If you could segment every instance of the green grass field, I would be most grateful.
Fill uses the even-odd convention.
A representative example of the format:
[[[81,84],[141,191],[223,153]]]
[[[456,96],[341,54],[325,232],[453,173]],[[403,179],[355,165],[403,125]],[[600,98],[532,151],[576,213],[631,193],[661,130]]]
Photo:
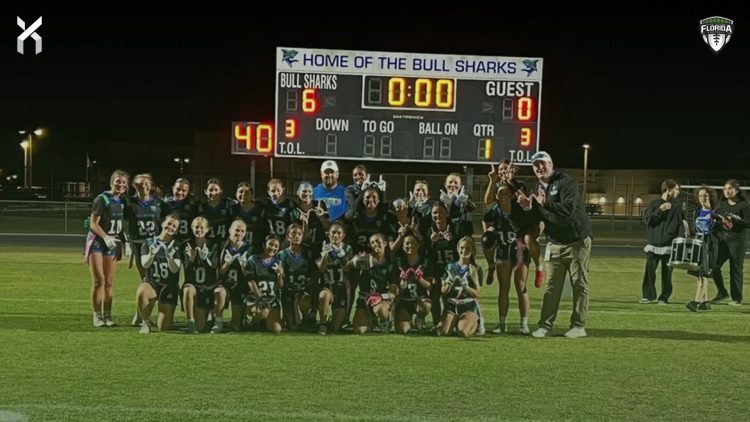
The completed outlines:
[[[0,310],[0,420],[206,421],[211,420],[286,421],[290,420],[467,421],[522,420],[550,421],[653,420],[748,420],[750,307],[715,306],[708,314],[691,314],[683,305],[694,295],[695,281],[684,274],[676,274],[672,306],[638,305],[643,264],[642,258],[593,258],[588,339],[564,339],[571,300],[564,298],[553,338],[539,339],[513,334],[493,335],[469,339],[371,334],[361,337],[341,335],[241,333],[190,335],[177,331],[139,336],[135,328],[123,325],[132,317],[136,274],[121,263],[116,281],[115,318],[122,326],[108,329],[92,327],[88,300],[90,281],[78,249],[3,248],[0,258]],[[496,285],[484,288],[482,304],[491,330],[496,325]],[[531,288],[533,323],[539,316],[541,290]],[[512,307],[509,323],[515,329],[518,312]]]

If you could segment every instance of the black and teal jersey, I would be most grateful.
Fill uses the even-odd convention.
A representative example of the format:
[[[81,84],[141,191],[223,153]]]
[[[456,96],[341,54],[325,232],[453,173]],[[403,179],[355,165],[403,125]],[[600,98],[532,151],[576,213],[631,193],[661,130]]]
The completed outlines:
[[[267,202],[265,206],[264,215],[267,222],[267,226],[270,232],[283,239],[286,235],[287,228],[292,222],[292,213],[296,206],[288,197],[276,204],[269,200]]]
[[[372,217],[367,216],[364,208],[357,209],[347,214],[347,221],[349,228],[348,235],[352,242],[352,246],[355,253],[365,252],[369,252],[369,239],[373,234],[378,233],[383,234],[388,242],[393,241],[397,236],[399,226],[394,216],[388,212],[386,207],[379,207],[376,215]]]
[[[118,236],[122,231],[122,224],[124,216],[124,211],[127,201],[120,197],[113,197],[110,192],[103,192],[94,199],[92,207],[92,214],[100,217],[98,224],[104,232],[111,236]]]
[[[446,231],[451,232],[451,238],[449,241],[442,236],[436,241],[431,240],[432,234],[439,231],[433,223],[425,239],[425,243],[429,245],[427,249],[427,254],[430,263],[434,265],[433,274],[437,277],[441,277],[447,264],[454,262],[458,258],[457,249],[457,245],[459,238],[456,227],[449,225]]]
[[[307,228],[309,235],[305,238],[304,243],[310,246],[315,251],[320,251],[323,241],[327,239],[325,231],[320,219],[315,211],[319,204],[322,209],[326,209],[325,202],[313,200],[311,205],[312,209],[308,215],[308,224]],[[305,213],[297,206],[292,212],[292,221],[301,223],[300,218],[301,214]]]
[[[165,199],[164,204],[163,216],[172,214],[178,216],[180,224],[175,237],[179,244],[183,244],[192,238],[191,224],[193,219],[198,216],[198,203],[189,198],[179,201],[178,201],[170,197]]]
[[[473,234],[473,225],[471,219],[471,213],[476,209],[476,205],[470,200],[463,206],[454,198],[449,207],[448,212],[448,219],[451,225],[456,226],[459,237],[472,236]]]
[[[475,289],[478,285],[478,280],[474,280],[470,274],[469,270],[471,266],[462,267],[457,261],[448,265],[445,270],[445,274],[449,281],[451,287],[445,296],[449,299],[459,300],[466,299],[474,299],[462,285],[465,278],[468,282],[470,287]]]
[[[514,243],[520,232],[520,229],[513,222],[510,215],[504,213],[498,203],[494,203],[485,214],[483,220],[486,224],[495,228],[494,232],[495,232],[497,239],[497,243],[500,245],[509,245]]]
[[[289,247],[278,253],[278,259],[281,264],[284,271],[284,290],[295,293],[311,291],[317,280],[317,269],[313,255],[310,248],[303,246],[297,255]]]
[[[133,196],[129,199],[128,204],[125,208],[125,217],[128,222],[128,233],[131,240],[139,242],[145,239],[155,237],[159,235],[161,231],[161,221],[163,217],[163,213],[164,203],[158,198],[152,197],[148,200],[144,201],[135,196]]]
[[[219,275],[219,281],[231,288],[234,288],[239,285],[243,288],[247,285],[247,278],[246,274],[247,268],[246,263],[250,255],[249,252],[250,246],[248,242],[245,241],[237,248],[230,244],[223,249],[219,255],[218,260],[218,267],[224,266],[224,261],[226,253],[237,257],[230,265],[226,272]]]
[[[420,233],[424,239],[428,239],[429,234],[429,230],[432,224],[432,218],[431,214],[432,210],[432,201],[428,201],[418,206],[409,208],[409,216],[418,224]],[[425,250],[425,243],[420,247]]]
[[[262,252],[263,248],[263,242],[268,233],[269,227],[264,214],[265,210],[265,206],[259,202],[254,202],[252,207],[246,211],[240,204],[234,204],[231,209],[232,220],[240,219],[246,223],[247,229],[245,238],[251,245],[251,254],[258,254]]]
[[[389,293],[389,284],[394,284],[398,282],[398,273],[397,268],[394,262],[386,260],[384,263],[375,265],[367,270],[357,270],[356,277],[357,282],[360,292],[360,298],[365,298],[374,293]]]
[[[267,260],[263,260],[262,255],[252,255],[248,260],[246,269],[248,273],[247,277],[249,282],[255,282],[260,293],[260,297],[256,298],[262,301],[271,301],[280,297],[279,285],[277,273],[273,268],[273,266],[280,263],[278,255]]]
[[[219,245],[215,242],[207,240],[203,247],[199,248],[199,250],[192,261],[186,256],[184,261],[185,277],[185,282],[204,287],[214,286],[217,282],[218,274],[219,254],[220,250]],[[196,242],[194,240],[187,242],[192,248],[196,249]]]
[[[156,246],[158,250],[151,265],[147,268],[146,280],[151,284],[164,285],[177,285],[179,280],[179,268],[174,273],[170,269],[167,256],[167,251],[175,254],[172,256],[178,256],[176,242],[172,240],[166,243],[157,238],[146,238],[141,246],[140,256],[149,255],[151,246]]]
[[[354,254],[352,247],[342,242],[340,249],[329,252],[326,258],[327,262],[326,270],[322,275],[322,280],[324,284],[328,286],[339,285],[345,285],[347,278],[346,272],[348,271],[345,267],[347,263],[351,260]]]
[[[206,202],[201,202],[198,207],[198,214],[207,219],[209,223],[210,230],[207,236],[209,239],[221,242],[225,241],[228,237],[228,233],[232,220],[231,208],[234,203],[230,198],[222,197],[217,205],[213,207]]]
[[[418,282],[415,274],[418,269],[423,273],[423,278],[427,278],[432,277],[432,264],[431,266],[427,257],[419,257],[416,263],[409,264],[407,256],[401,252],[397,258],[397,274],[399,281],[399,296],[400,300],[408,300],[412,301],[424,296],[428,296],[428,291]],[[401,272],[409,272],[408,278],[405,287],[401,283]]]

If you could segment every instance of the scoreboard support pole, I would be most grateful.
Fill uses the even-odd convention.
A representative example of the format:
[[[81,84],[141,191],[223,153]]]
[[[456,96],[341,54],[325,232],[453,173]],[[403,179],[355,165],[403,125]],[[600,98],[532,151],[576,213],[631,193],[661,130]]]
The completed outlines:
[[[255,177],[256,179],[256,160],[254,157],[251,159],[250,172],[250,183],[254,192],[257,192],[256,186],[255,181],[256,183]]]

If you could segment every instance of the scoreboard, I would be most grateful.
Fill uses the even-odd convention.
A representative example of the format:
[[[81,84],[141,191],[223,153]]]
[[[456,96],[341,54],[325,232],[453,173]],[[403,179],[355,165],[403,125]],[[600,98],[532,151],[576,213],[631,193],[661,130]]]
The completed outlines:
[[[294,48],[277,48],[275,136],[275,156],[279,157],[420,162],[489,163],[507,159],[520,164],[529,164],[531,155],[539,149],[539,130],[542,83],[542,58],[530,58],[444,55]]]

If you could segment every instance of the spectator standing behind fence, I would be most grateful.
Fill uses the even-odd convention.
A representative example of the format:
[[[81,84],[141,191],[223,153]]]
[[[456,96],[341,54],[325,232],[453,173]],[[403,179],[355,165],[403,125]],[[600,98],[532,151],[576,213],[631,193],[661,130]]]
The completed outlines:
[[[743,286],[743,266],[746,247],[745,238],[747,228],[750,223],[750,206],[741,191],[737,180],[731,179],[725,182],[723,191],[724,199],[719,202],[715,211],[715,215],[720,225],[720,230],[718,234],[718,255],[716,265],[713,269],[712,273],[718,292],[712,303],[718,303],[728,297],[721,272],[721,266],[729,259],[730,265],[730,286],[731,300],[728,304],[734,306],[741,305],[743,298],[742,294]]]
[[[544,294],[539,328],[531,334],[535,337],[545,337],[552,328],[556,318],[566,274],[570,274],[573,293],[573,310],[570,320],[570,328],[564,335],[570,338],[578,338],[587,336],[585,328],[588,305],[588,278],[591,247],[591,227],[579,194],[577,182],[571,177],[554,169],[553,163],[550,155],[542,150],[532,156],[532,167],[539,181],[537,193],[527,196],[521,192],[517,193],[519,204],[525,209],[535,213],[545,223],[545,231],[549,240],[546,249],[545,258],[548,280]]]
[[[644,214],[644,222],[647,229],[648,243],[644,248],[646,255],[646,263],[642,286],[642,297],[639,302],[645,304],[657,301],[663,305],[668,304],[672,291],[672,270],[668,264],[670,259],[672,240],[685,234],[683,223],[684,217],[684,209],[681,203],[677,199],[680,192],[680,185],[674,179],[667,179],[661,183],[661,196],[650,203]],[[655,284],[656,280],[656,268],[661,262],[661,275],[662,285],[661,294],[657,297]]]

